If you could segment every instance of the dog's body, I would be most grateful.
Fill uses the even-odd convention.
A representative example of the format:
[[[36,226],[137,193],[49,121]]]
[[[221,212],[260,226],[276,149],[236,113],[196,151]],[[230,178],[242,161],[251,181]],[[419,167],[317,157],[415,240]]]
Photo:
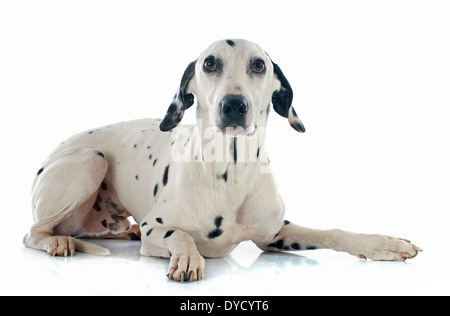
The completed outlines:
[[[276,112],[286,118],[295,130],[303,132],[304,128],[291,105],[293,92],[282,72],[256,44],[242,40],[227,40],[214,43],[194,62],[189,65],[184,74],[179,89],[163,120],[146,119],[120,123],[84,132],[74,136],[60,145],[39,170],[33,186],[33,212],[35,223],[24,239],[25,246],[48,251],[52,255],[72,255],[76,250],[105,255],[110,251],[97,245],[80,240],[74,237],[142,237],[141,255],[171,257],[168,276],[178,281],[202,279],[205,261],[203,257],[218,257],[226,255],[241,241],[252,240],[263,250],[276,251],[328,248],[375,260],[403,260],[414,257],[420,249],[407,241],[386,236],[355,234],[338,230],[322,231],[300,227],[284,220],[284,206],[276,187],[265,150],[265,129],[271,101]],[[197,98],[197,124],[193,126],[178,126],[186,109],[194,103],[194,93]],[[133,216],[140,226],[130,225],[127,216]]]

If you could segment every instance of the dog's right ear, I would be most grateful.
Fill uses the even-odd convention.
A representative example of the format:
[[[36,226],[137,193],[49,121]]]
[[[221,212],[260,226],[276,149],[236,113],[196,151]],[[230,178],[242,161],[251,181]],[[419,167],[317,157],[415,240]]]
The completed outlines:
[[[195,69],[196,61],[194,61],[189,64],[184,73],[178,90],[177,91],[171,104],[170,105],[164,118],[160,124],[160,130],[164,132],[170,131],[178,125],[183,117],[184,111],[193,105],[194,101],[194,94],[188,91],[189,84],[195,73]]]

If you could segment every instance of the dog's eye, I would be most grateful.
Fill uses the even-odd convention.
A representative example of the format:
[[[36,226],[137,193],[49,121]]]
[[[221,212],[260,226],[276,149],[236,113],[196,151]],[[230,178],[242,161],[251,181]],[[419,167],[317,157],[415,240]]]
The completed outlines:
[[[204,65],[204,69],[209,72],[215,71],[217,67],[216,60],[215,62],[214,58],[208,57],[210,58],[205,59]]]
[[[259,60],[254,61],[252,65],[252,70],[257,73],[260,73],[264,71],[265,69],[265,65],[264,61],[257,59]]]

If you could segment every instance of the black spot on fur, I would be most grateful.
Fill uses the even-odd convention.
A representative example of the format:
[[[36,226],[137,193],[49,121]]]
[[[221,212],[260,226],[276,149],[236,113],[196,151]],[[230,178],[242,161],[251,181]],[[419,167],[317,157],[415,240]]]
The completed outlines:
[[[268,247],[271,247],[276,248],[280,250],[282,250],[284,247],[284,239],[279,239],[279,240],[275,242],[268,245]]]
[[[150,229],[151,230],[147,231],[146,236],[149,236],[151,233],[153,229],[154,228]]]
[[[168,181],[169,166],[171,165],[167,165],[164,172],[163,179],[162,181],[164,186],[166,186]]]
[[[235,163],[237,163],[237,151],[236,138],[234,138],[233,141],[233,158]]]
[[[161,224],[163,224],[163,222],[162,218],[158,217],[157,219],[156,217],[156,221]]]
[[[135,179],[138,180],[139,180],[139,175],[135,175]]]
[[[117,223],[126,219],[126,217],[119,215],[111,215],[111,217],[115,223]]]
[[[169,230],[169,232],[168,230],[164,236],[164,238],[167,238],[171,236],[174,232],[174,230]]]
[[[141,227],[143,227],[149,224],[147,222],[143,222],[141,225]]]
[[[40,168],[37,173],[37,175],[40,175],[44,170],[44,168]]]
[[[105,226],[103,227],[107,228],[107,223],[106,219],[101,222],[102,226]]]
[[[114,231],[118,231],[119,229],[119,227],[117,223],[110,223],[108,226],[110,230],[114,232]]]
[[[299,250],[301,249],[301,245],[299,243],[295,242],[294,242],[292,243],[291,243],[290,247],[295,250]]]
[[[223,219],[223,217],[221,216],[217,216],[214,221],[215,226],[218,228],[221,226]]]
[[[220,229],[218,228],[222,225],[223,217],[221,216],[216,216],[214,220],[214,224],[216,227],[216,229],[209,232],[207,236],[208,238],[213,239],[222,235],[223,231]]]
[[[153,166],[155,166],[158,160],[157,158],[156,158],[153,163]]]
[[[210,239],[213,239],[220,236],[223,232],[221,229],[217,228],[216,229],[208,233],[207,237]]]
[[[235,42],[231,40],[226,40],[226,43],[232,47],[236,46],[235,45]]]
[[[156,184],[154,188],[153,193],[154,197],[156,197],[158,190],[158,184]]]
[[[107,186],[106,183],[102,182],[101,184],[101,188],[104,192],[105,191],[107,190]]]
[[[96,201],[93,207],[96,211],[100,212],[101,211],[101,207]]]
[[[189,136],[186,141],[183,145],[183,147],[185,147],[189,144],[190,138]]]
[[[290,223],[290,221],[286,220],[284,220],[284,225],[289,225]]]
[[[218,177],[219,181],[221,179],[225,181],[226,184],[228,177],[228,171],[227,169],[223,175],[219,175]]]
[[[314,246],[313,246],[307,246],[306,249],[309,250],[314,250],[318,248]]]
[[[149,161],[150,160],[152,159],[152,155],[150,154],[148,157]]]
[[[101,157],[104,158],[105,158],[105,156],[102,152],[98,151],[97,150],[96,154]]]
[[[119,215],[123,213],[124,211],[124,210],[120,208],[118,204],[114,202],[111,198],[108,197],[105,201],[105,205],[110,214],[115,215]]]

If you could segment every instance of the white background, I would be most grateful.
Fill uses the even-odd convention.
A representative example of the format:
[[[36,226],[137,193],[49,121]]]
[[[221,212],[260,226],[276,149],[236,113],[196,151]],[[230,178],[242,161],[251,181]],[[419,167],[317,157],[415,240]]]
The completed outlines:
[[[0,294],[269,294],[448,294],[448,229],[450,205],[450,4],[446,1],[252,1],[4,1],[0,2],[0,125],[1,163],[0,188],[2,219],[0,229],[1,269]],[[326,229],[335,227],[358,232],[389,234],[410,239],[426,251],[407,263],[362,262],[348,255],[325,250],[304,252],[299,255],[262,255],[251,243],[245,243],[225,259],[208,260],[205,281],[182,287],[163,276],[168,262],[163,259],[140,258],[136,243],[118,243],[110,259],[81,254],[69,259],[51,258],[45,253],[23,248],[21,239],[31,225],[30,192],[31,183],[41,163],[52,149],[72,134],[94,127],[131,119],[164,115],[186,66],[211,42],[225,38],[245,38],[260,44],[283,70],[294,90],[294,105],[307,130],[305,134],[298,134],[273,111],[269,123],[269,154],[287,210],[286,218],[303,226]],[[193,120],[194,111],[190,110],[185,121]],[[116,278],[118,268],[125,273],[123,278]]]

